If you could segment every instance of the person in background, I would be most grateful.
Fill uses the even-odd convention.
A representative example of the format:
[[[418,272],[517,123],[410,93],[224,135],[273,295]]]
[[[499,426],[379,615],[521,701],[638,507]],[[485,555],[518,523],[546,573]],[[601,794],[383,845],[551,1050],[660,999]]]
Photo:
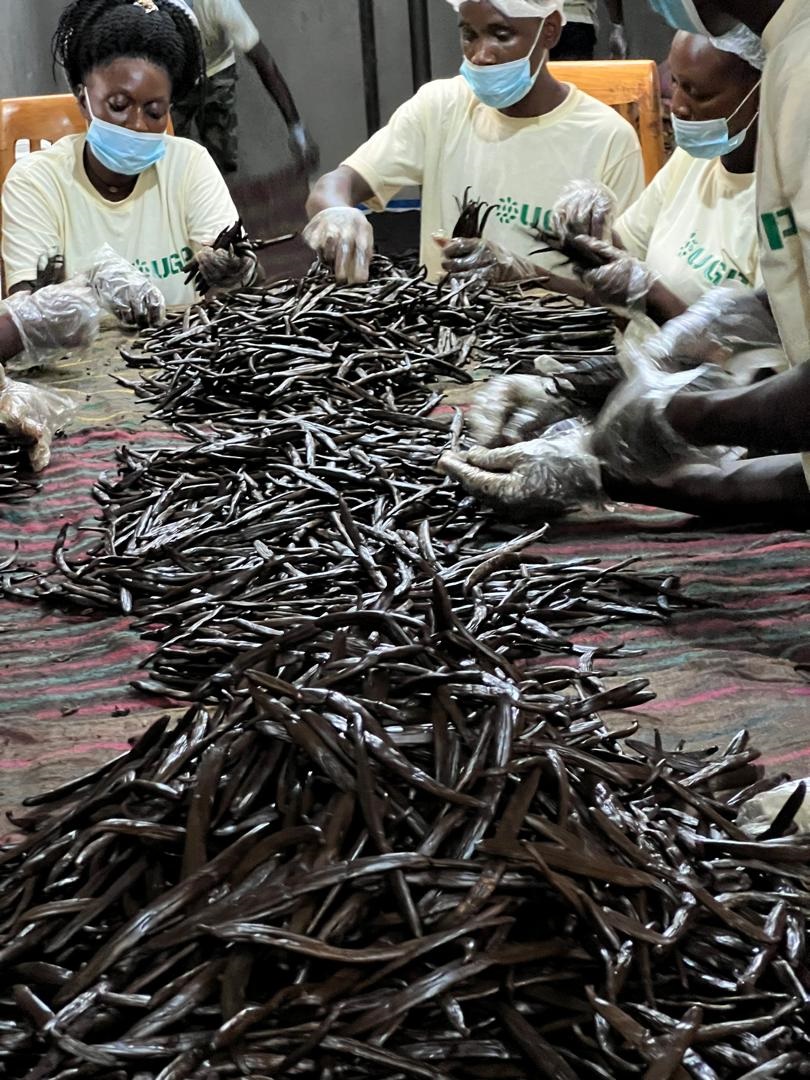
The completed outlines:
[[[358,203],[379,211],[405,185],[422,186],[420,257],[431,281],[439,279],[443,272],[498,280],[536,275],[562,262],[558,255],[532,257],[537,228],[544,225],[565,184],[582,175],[611,188],[622,210],[642,191],[643,175],[640,147],[634,129],[614,111],[576,88],[553,79],[545,63],[564,25],[561,0],[448,0],[459,13],[463,60],[460,77],[432,81],[396,110],[389,123],[333,171],[319,178],[306,205],[311,219],[303,237],[324,260],[334,264],[338,281],[365,282],[373,249],[373,231]],[[486,228],[488,240],[435,241],[434,235],[451,236],[465,191],[493,206]]]
[[[195,126],[200,140],[225,175],[236,172],[238,165],[237,71],[236,51],[243,53],[256,71],[264,87],[277,106],[288,128],[290,149],[296,161],[308,172],[316,170],[319,159],[318,147],[303,124],[287,83],[250,17],[239,0],[183,0],[194,12],[202,35],[206,67],[204,90],[194,87],[173,104],[172,117],[176,135],[191,138]]]
[[[810,10],[804,0],[650,0],[674,29],[705,35],[760,35],[765,49],[756,173],[761,270],[770,309],[791,369],[744,387],[701,388],[716,375],[709,363],[695,373],[672,373],[650,364],[619,388],[597,426],[594,448],[599,454],[604,488],[610,497],[696,513],[751,520],[798,518],[810,520],[810,144]],[[501,449],[486,450],[463,476],[467,489],[502,503],[498,492],[508,488],[511,508],[530,507],[548,476],[538,463],[546,456],[541,439]],[[737,322],[736,333],[746,336],[746,310],[751,294],[741,290],[736,311],[713,312],[708,304],[702,322],[689,328],[691,351],[708,359],[722,325]],[[744,460],[717,456],[695,464],[694,448],[746,447],[752,454]],[[463,478],[454,461],[453,474]]]
[[[551,51],[550,60],[569,61],[593,60],[598,30],[598,0],[565,0],[565,13],[567,22],[563,29],[559,43]],[[628,49],[624,25],[623,0],[606,0],[611,24],[609,46],[611,59],[622,60],[628,57]]]
[[[42,259],[58,252],[68,278],[84,272],[106,308],[127,324],[157,324],[163,320],[166,305],[194,303],[199,297],[185,270],[194,256],[209,286],[225,290],[245,285],[256,276],[256,255],[239,256],[210,247],[219,234],[239,217],[224,181],[207,151],[193,142],[166,135],[172,98],[190,93],[204,75],[200,37],[187,9],[170,0],[75,0],[63,11],[53,41],[54,62],[63,67],[88,125],[87,133],[64,137],[49,148],[23,157],[10,169],[2,194],[3,223],[2,252],[7,288],[12,293],[35,290]]]
[[[612,230],[613,245],[587,244],[584,249],[600,256],[603,266],[584,273],[590,302],[642,309],[658,325],[682,313],[711,288],[736,282],[752,288],[757,280],[759,257],[755,200],[755,161],[761,73],[766,57],[757,39],[727,41],[681,32],[675,35],[669,56],[672,84],[672,117],[678,148],[635,203],[613,222],[613,202],[610,193],[591,183],[574,183],[555,208],[554,222],[564,238],[591,234],[599,241]],[[638,341],[641,324],[634,321],[631,326]]]

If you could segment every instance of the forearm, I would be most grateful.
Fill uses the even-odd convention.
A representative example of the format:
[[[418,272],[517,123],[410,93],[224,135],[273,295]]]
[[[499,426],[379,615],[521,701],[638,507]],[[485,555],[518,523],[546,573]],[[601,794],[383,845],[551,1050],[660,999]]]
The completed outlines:
[[[22,351],[24,346],[17,329],[11,317],[7,315],[0,315],[0,360],[7,360],[18,355]]]
[[[623,0],[606,0],[606,3],[611,23],[616,24],[624,24],[623,5]]]
[[[725,523],[763,521],[787,523],[804,527],[810,522],[810,495],[799,455],[780,455],[731,462],[720,465],[686,466],[657,481],[641,485],[618,480],[603,470],[602,478],[604,490],[611,499],[628,503],[642,504],[715,519]]]
[[[684,313],[687,309],[687,305],[675,294],[670,290],[659,280],[654,283],[650,289],[646,302],[646,314],[659,326]]]
[[[373,195],[373,191],[359,174],[349,167],[343,165],[320,177],[313,187],[306,204],[307,215],[311,218],[321,211],[333,207],[353,207],[370,199]]]
[[[300,117],[287,83],[266,46],[261,41],[246,55],[254,66],[263,84],[278,107],[288,127],[300,121]]]
[[[666,409],[666,417],[674,429],[693,445],[735,445],[766,450],[790,452],[810,450],[810,363],[804,363],[786,372],[771,377],[751,386],[704,393],[683,392],[673,397]]]

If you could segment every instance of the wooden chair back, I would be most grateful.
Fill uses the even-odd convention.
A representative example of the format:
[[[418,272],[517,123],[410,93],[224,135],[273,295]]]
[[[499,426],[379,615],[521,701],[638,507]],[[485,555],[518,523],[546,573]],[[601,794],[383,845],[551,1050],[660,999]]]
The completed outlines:
[[[650,182],[662,166],[665,160],[660,89],[656,64],[649,60],[628,60],[624,61],[551,61],[548,66],[550,72],[557,80],[570,83],[604,103],[615,108],[635,127],[641,144],[646,182]]]

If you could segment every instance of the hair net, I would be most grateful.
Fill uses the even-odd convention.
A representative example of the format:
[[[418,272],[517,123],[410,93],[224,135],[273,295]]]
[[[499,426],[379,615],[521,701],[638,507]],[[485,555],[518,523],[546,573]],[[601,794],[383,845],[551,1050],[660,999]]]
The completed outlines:
[[[715,48],[737,55],[758,71],[762,71],[764,67],[766,56],[761,38],[743,24],[739,23],[733,29],[718,37],[709,37]]]
[[[492,5],[504,15],[511,18],[544,18],[558,10],[563,18],[563,25],[566,21],[564,11],[564,0],[489,0]],[[452,7],[457,11],[466,0],[448,0]],[[470,2],[480,2],[480,0],[470,0]]]

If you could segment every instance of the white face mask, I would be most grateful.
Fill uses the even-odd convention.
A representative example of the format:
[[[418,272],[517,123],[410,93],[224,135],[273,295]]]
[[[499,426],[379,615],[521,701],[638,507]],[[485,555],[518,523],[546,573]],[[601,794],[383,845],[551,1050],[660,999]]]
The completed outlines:
[[[531,70],[531,58],[539,40],[545,23],[543,19],[528,54],[516,60],[494,65],[483,65],[473,64],[465,58],[460,68],[460,73],[465,79],[475,95],[482,103],[497,109],[505,109],[521,101],[532,89],[547,59],[545,50],[534,74]]]
[[[673,114],[671,120],[677,145],[695,158],[710,159],[725,156],[741,146],[758,115],[758,111],[748,125],[734,136],[730,136],[728,124],[760,86],[758,81],[729,117],[702,121],[688,121],[680,119]]]

